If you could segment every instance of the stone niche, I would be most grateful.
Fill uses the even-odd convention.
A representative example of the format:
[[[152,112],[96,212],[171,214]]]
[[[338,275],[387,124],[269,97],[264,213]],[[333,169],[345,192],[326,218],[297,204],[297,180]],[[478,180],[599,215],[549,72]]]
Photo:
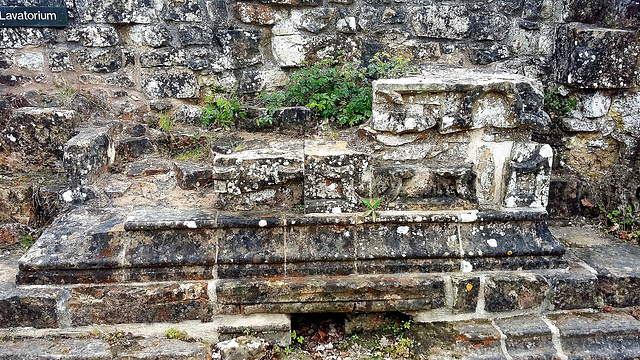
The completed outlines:
[[[362,198],[382,198],[380,210],[479,210],[488,209],[500,211],[522,208],[544,212],[547,204],[553,153],[549,145],[535,143],[530,140],[532,131],[548,124],[549,118],[542,110],[543,95],[529,80],[520,76],[502,73],[437,68],[429,70],[419,77],[376,81],[373,86],[373,117],[359,129],[359,139],[347,142],[333,142],[321,143],[310,141],[305,145],[305,201],[310,212],[350,212],[362,208]]]

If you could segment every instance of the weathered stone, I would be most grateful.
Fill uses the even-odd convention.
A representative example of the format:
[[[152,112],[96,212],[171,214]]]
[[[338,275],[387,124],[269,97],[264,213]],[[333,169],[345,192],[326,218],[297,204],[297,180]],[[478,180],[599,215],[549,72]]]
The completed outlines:
[[[478,297],[481,285],[479,277],[463,277],[458,276],[452,277],[453,293],[453,302],[452,307],[454,313],[472,313],[476,311],[478,301]]]
[[[640,306],[640,277],[638,273],[638,266],[640,251],[638,248],[630,244],[620,244],[618,245],[608,245],[572,250],[577,256],[591,267],[597,271],[598,280],[597,285],[597,295],[601,297],[605,304],[617,307]]]
[[[78,50],[72,52],[75,56],[81,68],[90,71],[101,73],[108,73],[116,71],[122,68],[123,62],[122,57],[122,53],[120,50],[112,48],[88,48],[90,49]]]
[[[176,122],[188,124],[200,125],[201,123],[202,108],[196,105],[183,104],[176,110],[174,115]]]
[[[226,68],[236,69],[262,63],[263,61],[263,56],[259,48],[260,41],[262,40],[262,35],[260,31],[254,30],[219,30],[217,33],[217,38],[222,47],[222,54],[224,57],[224,63]]]
[[[271,43],[273,56],[281,67],[288,67],[301,66],[306,59],[307,51],[305,47],[307,43],[306,39],[300,34],[293,33],[293,34],[273,36]]]
[[[7,294],[0,290],[0,327],[4,328],[11,327],[23,327],[28,326],[38,328],[49,328],[59,326],[57,311],[57,299],[53,296],[42,296],[45,294],[30,294],[18,291],[11,292]]]
[[[155,147],[148,137],[134,137],[130,138],[119,139],[116,143],[115,146],[115,153],[118,158],[125,159],[137,158],[148,152],[153,151]]]
[[[72,137],[74,128],[78,125],[80,120],[76,112],[72,110],[65,110],[54,108],[23,108],[14,110],[6,123],[0,125],[0,146],[4,151],[3,157],[8,156],[12,158],[18,157],[28,164],[46,167],[51,166],[55,167],[55,161],[61,159],[63,154],[63,147],[67,140]],[[4,163],[10,166],[15,166],[14,160],[10,161],[6,159]]]
[[[207,359],[211,356],[205,344],[201,342],[188,342],[181,340],[160,338],[162,339],[146,338],[136,340],[135,345],[130,347],[124,347],[118,351],[118,356],[124,358],[135,360],[165,359],[186,360],[203,360]]]
[[[218,237],[219,250],[217,262],[221,264],[270,264],[268,263],[280,264],[284,262],[284,231],[279,228],[226,228],[228,229],[219,230]]]
[[[302,150],[296,146],[290,151],[275,149],[246,150],[227,155],[219,155],[214,158],[214,167],[215,191],[221,193],[228,193],[238,195],[242,193],[258,191],[271,186],[302,180],[303,165]]]
[[[216,346],[221,351],[221,360],[257,360],[266,355],[266,342],[262,339],[246,336],[242,336],[237,338],[217,343]]]
[[[73,70],[74,68],[71,58],[70,54],[64,50],[60,52],[52,52],[48,54],[49,68],[52,72],[58,72],[68,70]]]
[[[135,25],[130,28],[128,32],[129,37],[134,44],[141,46],[148,46],[156,48],[170,45],[172,37],[166,26],[159,24],[154,25]]]
[[[228,23],[228,16],[227,1],[223,0],[212,0],[206,2],[207,9],[210,19],[211,23],[216,24],[220,27],[225,27]]]
[[[514,358],[553,358],[556,352],[552,338],[552,333],[548,326],[543,320],[538,317],[517,317],[508,319],[496,320],[496,325],[506,337],[506,350]]]
[[[432,5],[423,7],[415,12],[411,22],[416,34],[421,37],[452,39],[462,39],[468,36],[471,24],[471,19],[464,5]]]
[[[92,360],[107,360],[112,358],[111,348],[107,342],[96,339],[57,339],[57,341],[53,341],[45,339],[23,339],[19,340],[5,341],[0,349],[0,357],[7,359],[29,359],[38,357],[83,359]]]
[[[0,84],[10,86],[21,86],[29,84],[33,82],[33,78],[29,76],[13,75],[0,75]]]
[[[554,310],[566,310],[579,309],[598,308],[597,292],[598,282],[597,276],[588,272],[584,269],[576,267],[570,267],[569,271],[553,272],[545,276],[551,287],[552,292],[549,301]]]
[[[179,26],[179,38],[183,45],[208,45],[212,43],[213,38],[213,34],[212,29],[208,26],[194,24],[184,25],[184,24]]]
[[[483,41],[486,40],[503,40],[508,35],[511,25],[511,20],[502,14],[494,12],[478,12],[471,15],[469,28],[471,37],[477,40]],[[458,26],[462,29],[462,25]]]
[[[561,315],[553,318],[555,325],[559,329],[563,351],[569,358],[631,358],[638,355],[640,338],[638,334],[640,330],[640,323],[629,315],[602,313],[584,314],[579,316],[571,315]]]
[[[277,22],[276,12],[273,8],[264,5],[244,3],[239,3],[234,5],[235,17],[242,22],[247,24],[264,25],[273,25]]]
[[[495,312],[535,309],[541,307],[549,287],[542,277],[534,274],[520,274],[516,275],[497,275],[486,278],[485,287],[485,307],[486,311]]]
[[[291,16],[290,20],[294,27],[298,29],[308,31],[314,33],[318,33],[327,27],[335,15],[336,10],[333,8],[317,8],[313,9],[293,9],[291,12]]]
[[[36,71],[42,71],[44,66],[44,57],[42,53],[21,53],[16,56],[15,61],[16,66],[29,70]]]
[[[555,58],[558,69],[558,81],[571,86],[579,86],[585,88],[629,88],[635,86],[637,82],[638,58],[640,51],[640,45],[637,38],[632,31],[619,30],[591,27],[580,24],[570,24],[560,27],[558,34]]]
[[[101,128],[84,128],[80,130],[79,134],[72,138],[65,144],[63,162],[67,179],[67,185],[72,189],[89,185],[108,168],[106,167],[115,161],[115,151],[114,144],[110,135],[110,130],[107,126]]]
[[[570,218],[580,214],[580,198],[582,194],[582,182],[572,179],[552,179],[550,182],[549,197],[549,201],[547,206],[547,210],[551,218]]]
[[[128,164],[125,174],[130,177],[135,177],[155,175],[168,173],[172,169],[172,165],[168,161],[164,161],[156,159],[153,159],[153,161],[145,160]]]
[[[361,199],[369,194],[358,194],[357,187],[362,182],[358,180],[369,166],[368,157],[364,154],[348,149],[346,142],[338,142],[320,143],[308,140],[305,144],[304,164],[305,168],[304,195],[306,205],[312,201],[327,201],[338,200],[342,201],[342,206],[336,206],[332,209],[327,209],[331,212],[353,211],[362,207]]]
[[[341,32],[347,34],[355,34],[357,31],[357,25],[356,18],[354,17],[345,17],[340,19],[339,19],[336,24],[336,29]]]
[[[117,45],[121,42],[120,36],[113,26],[105,25],[88,25],[86,26],[70,28],[67,33],[67,41],[72,42],[81,42],[84,47],[111,47]]]
[[[374,100],[372,122],[374,130],[397,133],[426,130],[438,123],[440,133],[448,133],[491,126],[501,128],[514,128],[520,125],[543,126],[548,121],[542,111],[542,94],[525,78],[504,73],[475,73],[471,79],[468,72],[455,69],[440,69],[434,68],[423,72],[422,77],[390,80],[378,80],[374,82]],[[449,90],[452,84],[456,84],[456,91]],[[513,94],[508,97],[504,94]],[[447,79],[445,84],[443,76]]]
[[[179,187],[186,190],[199,188],[205,186],[213,181],[213,169],[208,166],[176,162],[174,166],[177,176],[177,182]]]
[[[72,324],[77,326],[108,323],[114,324],[121,323],[154,322],[175,322],[187,320],[199,320],[206,321],[211,318],[211,305],[207,290],[207,283],[193,282],[187,283],[162,285],[157,286],[149,285],[143,287],[109,286],[85,286],[73,288],[70,292],[69,307]]]
[[[201,9],[197,0],[185,0],[178,2],[174,2],[169,6],[166,9],[164,17],[167,20],[187,22],[201,22],[203,18]]]
[[[548,145],[542,145],[535,143],[522,143],[518,142],[514,144],[506,176],[506,190],[504,202],[505,207],[511,208],[516,207],[533,207],[546,208],[549,194],[549,187],[553,154],[551,147]]]
[[[13,66],[15,62],[15,51],[13,50],[6,50],[1,54],[0,55],[0,69],[7,69]]]
[[[55,32],[53,29],[41,28],[31,28],[27,27],[23,28],[19,27],[4,27],[0,29],[0,48],[7,49],[15,48],[16,49],[34,46],[40,46],[52,42],[55,38]]]
[[[262,3],[274,4],[283,5],[290,5],[295,7],[308,6],[321,6],[323,1],[319,0],[261,0]]]
[[[76,4],[79,20],[83,23],[91,21],[98,23],[127,24],[132,23],[138,23],[147,24],[158,20],[155,4],[153,0],[129,0],[121,1],[109,0],[105,1],[99,0],[80,0]]]
[[[186,65],[186,55],[183,50],[170,47],[166,48],[162,48],[140,53],[140,66],[144,68],[149,67],[164,67]]]
[[[142,77],[142,81],[143,91],[152,98],[165,98],[169,97],[180,98],[192,98],[197,96],[197,84],[195,76],[192,72],[188,71],[172,70],[161,71],[156,69],[155,71],[143,72]]]

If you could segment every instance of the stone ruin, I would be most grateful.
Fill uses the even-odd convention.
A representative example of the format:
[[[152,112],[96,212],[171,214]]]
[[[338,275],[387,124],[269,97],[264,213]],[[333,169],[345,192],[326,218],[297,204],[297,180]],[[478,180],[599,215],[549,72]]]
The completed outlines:
[[[208,320],[220,315],[401,311],[420,315],[423,319],[486,318],[507,314],[589,306],[575,301],[561,280],[571,274],[563,245],[551,234],[546,224],[552,154],[551,146],[531,141],[532,132],[549,124],[548,116],[541,110],[543,95],[526,77],[506,73],[434,67],[418,77],[375,81],[373,117],[346,139],[282,139],[262,147],[215,155],[213,163],[197,164],[183,162],[138,171],[133,163],[126,171],[149,175],[166,173],[181,194],[209,194],[215,201],[206,206],[185,196],[148,207],[143,192],[119,205],[117,185],[112,175],[102,173],[111,160],[118,127],[110,124],[84,129],[64,147],[69,189],[65,195],[82,203],[56,220],[20,261],[17,282],[22,285],[42,285],[57,293],[57,310],[72,325],[103,323]],[[363,199],[381,199],[375,218],[363,215]],[[57,326],[60,319],[44,325]]]

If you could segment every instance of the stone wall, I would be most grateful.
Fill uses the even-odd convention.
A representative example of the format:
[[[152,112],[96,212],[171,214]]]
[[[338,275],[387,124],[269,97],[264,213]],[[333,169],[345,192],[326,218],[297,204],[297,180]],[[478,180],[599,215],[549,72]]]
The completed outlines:
[[[213,0],[66,0],[70,22],[68,28],[0,28],[0,151],[5,159],[13,159],[16,130],[21,124],[14,110],[19,107],[55,107],[75,110],[85,121],[96,113],[108,114],[120,120],[146,123],[165,110],[181,121],[197,121],[197,109],[211,84],[223,86],[248,94],[287,83],[288,74],[304,62],[335,57],[342,51],[358,51],[365,62],[380,50],[409,57],[416,65],[435,62],[464,67],[485,67],[514,72],[539,80],[548,90],[561,86],[559,98],[576,98],[576,109],[552,114],[550,126],[534,135],[535,141],[551,144],[555,151],[550,209],[553,216],[565,216],[579,213],[582,197],[611,208],[632,203],[640,209],[640,93],[638,89],[638,69],[640,4],[637,0],[461,0],[457,1],[317,0],[265,0],[259,1]],[[59,5],[59,0],[0,0],[0,5]],[[52,134],[71,136],[53,126]],[[51,149],[51,154],[61,160],[58,147]]]

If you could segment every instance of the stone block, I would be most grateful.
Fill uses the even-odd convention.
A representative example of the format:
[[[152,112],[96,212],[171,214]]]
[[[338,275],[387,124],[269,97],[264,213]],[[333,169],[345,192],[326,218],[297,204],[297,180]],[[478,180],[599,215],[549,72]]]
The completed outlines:
[[[87,48],[89,49],[77,50],[72,51],[77,60],[78,63],[82,69],[89,71],[100,73],[111,73],[121,69],[123,65],[122,53],[123,52],[116,48]]]
[[[633,31],[610,29],[594,27],[581,24],[568,24],[561,27],[558,31],[555,59],[558,70],[558,81],[569,86],[584,88],[608,89],[627,88],[633,87],[637,84],[638,55],[640,51],[640,42]]]
[[[79,133],[67,142],[64,149],[63,165],[65,169],[68,186],[73,189],[86,186],[90,184],[107,169],[108,165],[114,162],[115,158],[115,147],[108,127],[100,128],[86,128],[80,129]]]
[[[503,40],[509,33],[512,22],[507,16],[498,12],[486,10],[488,11],[480,11],[471,14],[469,29],[470,36],[476,40],[483,41],[489,40],[496,41]]]
[[[526,78],[511,74],[495,72],[470,72],[466,70],[434,67],[424,70],[420,78],[387,79],[374,81],[373,86],[374,90],[371,128],[377,131],[390,132],[395,134],[421,132],[436,126],[441,134],[446,134],[488,127],[494,127],[500,129],[510,129],[519,128],[526,133],[528,126],[539,127],[546,126],[549,120],[542,110],[543,94]]]
[[[553,358],[556,352],[552,338],[552,333],[547,324],[539,317],[517,317],[512,318],[496,320],[496,325],[506,336],[506,348],[508,353],[515,359],[524,359],[543,358],[548,359]]]
[[[198,0],[185,0],[183,1],[170,3],[165,9],[164,17],[166,20],[186,22],[200,22],[203,20],[202,11],[199,4]]]
[[[33,71],[42,71],[44,66],[44,57],[42,53],[21,53],[16,56],[15,61],[15,65],[20,68]]]
[[[368,157],[364,154],[348,149],[346,142],[336,142],[320,143],[308,140],[305,144],[305,171],[304,192],[305,204],[315,201],[329,201],[337,205],[329,212],[350,212],[363,207],[361,199],[369,195],[361,187],[365,185],[361,178],[369,165]]]
[[[634,358],[640,351],[640,335],[640,323],[630,315],[622,314],[598,313],[594,314],[584,314],[579,316],[571,315],[560,315],[551,319],[559,330],[563,351],[569,358]]]
[[[489,312],[498,312],[522,310],[532,310],[541,308],[549,287],[545,280],[541,276],[534,274],[516,274],[511,275],[493,275],[487,278],[485,284],[485,310]]]
[[[0,29],[0,48],[5,49],[18,49],[28,47],[35,47],[54,42],[57,34],[56,30],[49,28],[40,28],[4,27]]]
[[[580,203],[582,192],[582,182],[574,179],[550,179],[549,200],[547,208],[550,218],[562,218],[567,219],[580,214]]]
[[[356,236],[355,231],[351,231],[340,226],[319,226],[317,227],[292,227],[287,234],[287,241],[285,247],[288,262],[294,263],[314,261],[324,261],[328,262],[343,261],[356,261]],[[321,267],[328,266],[321,262],[315,265]]]
[[[552,291],[549,301],[554,310],[564,310],[581,309],[598,308],[598,302],[597,296],[598,280],[596,276],[584,270],[584,269],[570,268],[568,272],[561,271],[551,272],[545,276],[551,287]]]
[[[393,259],[450,258],[459,256],[459,245],[456,227],[445,223],[428,223],[424,224],[396,225],[392,224],[363,226],[358,232],[357,259]]]
[[[286,35],[279,35],[273,36],[271,43],[271,49],[274,57],[278,63],[279,66],[284,67],[294,67],[301,66],[305,60],[307,55],[307,40],[300,34],[288,34]]]
[[[262,39],[262,33],[257,30],[219,30],[216,34],[218,40],[222,47],[222,54],[224,58],[223,63],[223,67],[230,69],[234,69],[246,67],[263,63],[263,56],[259,48],[260,43]]]
[[[460,225],[461,248],[464,256],[468,258],[485,257],[512,257],[525,256],[560,255],[564,254],[564,248],[552,235],[543,221],[511,221],[464,223]]]
[[[411,23],[416,34],[421,37],[458,40],[466,38],[469,34],[470,28],[472,22],[466,6],[456,4],[448,5],[441,4],[427,6],[415,11]]]
[[[215,186],[216,192],[238,195],[242,193],[254,192],[266,189],[266,188],[289,183],[302,181],[303,173],[303,161],[301,143],[293,143],[289,149],[263,149],[239,151],[228,155],[217,155],[214,159],[213,177],[216,181]]]
[[[80,0],[75,4],[78,11],[78,18],[83,24],[92,21],[96,23],[125,24],[132,24],[136,23],[143,24],[147,24],[152,23],[158,20],[155,1],[151,0],[109,0],[105,1],[99,0]]]
[[[282,228],[227,228],[219,230],[217,234],[219,247],[218,256],[218,263],[223,264],[282,264],[285,258],[284,243],[284,232]]]
[[[119,139],[115,146],[115,152],[118,158],[123,159],[128,159],[137,158],[149,152],[153,151],[156,148],[148,137],[131,137],[129,138]]]
[[[49,67],[52,72],[59,72],[69,70],[73,70],[74,66],[72,62],[70,53],[65,51],[55,51],[57,52],[52,52],[48,54]]]
[[[295,7],[316,6],[321,6],[323,2],[320,0],[261,0],[262,3],[270,4],[285,5],[290,5]]]
[[[597,295],[601,297],[605,304],[617,307],[623,307],[640,306],[640,277],[639,270],[640,248],[631,244],[619,244],[617,245],[602,245],[585,248],[574,249],[572,250],[577,256],[591,267],[597,271],[598,283]]]
[[[181,189],[188,190],[200,188],[205,186],[213,181],[213,171],[211,167],[202,165],[176,162],[174,166],[177,178],[177,184]]]
[[[217,343],[216,346],[220,351],[222,360],[258,360],[262,358],[267,354],[266,345],[267,345],[264,339],[260,339],[252,336],[241,336],[237,338]]]
[[[311,9],[292,9],[291,14],[291,22],[295,28],[313,33],[318,33],[327,27],[334,17],[336,12],[335,8],[313,8]]]
[[[453,300],[452,309],[455,314],[463,313],[474,313],[477,307],[480,288],[480,277],[475,277],[453,276],[451,280],[453,287]]]
[[[242,22],[247,24],[262,25],[273,25],[277,22],[276,11],[271,7],[259,4],[239,3],[234,5],[235,17]]]
[[[128,33],[129,37],[134,44],[140,46],[148,46],[156,48],[170,45],[172,37],[167,27],[161,24],[155,24],[151,25],[137,24],[139,25],[134,25],[129,28]]]
[[[151,71],[144,71],[142,74],[142,87],[144,92],[150,97],[155,99],[160,98],[193,98],[197,96],[198,88],[195,75],[191,71],[169,70],[155,70]]]
[[[178,284],[171,284],[136,286],[84,286],[73,288],[70,292],[70,298],[68,302],[71,322],[74,326],[81,326],[95,324],[107,324],[153,322],[178,322],[186,320],[196,320],[209,321],[212,316],[212,306],[207,291],[208,285],[204,282],[182,282]]]
[[[109,25],[85,25],[87,26],[75,27],[71,27],[67,32],[67,42],[81,42],[82,45],[86,47],[112,47],[118,45],[121,41],[120,35],[114,27]]]
[[[211,357],[208,350],[208,346],[201,342],[187,342],[182,340],[161,338],[160,339],[148,338],[136,340],[135,345],[130,347],[124,347],[118,351],[118,356],[123,358],[140,360],[151,359],[195,360],[205,360]],[[109,352],[109,358],[111,358],[111,353]]]
[[[42,294],[28,294],[22,291],[8,293],[0,292],[0,328],[23,327],[46,328],[51,328],[59,326],[57,310],[57,298],[51,295],[47,296]]]
[[[166,47],[140,53],[140,66],[144,68],[155,67],[165,67],[186,65],[186,55],[185,51],[171,47]]]
[[[49,339],[28,338],[24,339],[3,342],[3,346],[0,349],[0,358],[9,359],[27,359],[40,357],[43,358],[65,358],[95,360],[107,360],[112,359],[112,354],[110,345],[104,341],[96,339],[57,339],[53,341]]]
[[[551,168],[553,161],[553,152],[550,146],[533,143],[516,142],[513,147],[505,176],[505,191],[504,206],[508,208],[524,207],[537,208],[546,208],[549,196],[549,188],[551,173]]]
[[[78,126],[80,119],[76,111],[53,108],[35,108],[25,107],[13,111],[6,122],[0,129],[0,146],[4,151],[6,155],[10,154],[33,166],[44,167],[50,166],[55,169],[55,162],[63,158],[63,146],[73,135],[73,130]],[[10,164],[8,161],[4,163]]]
[[[478,207],[475,186],[475,177],[469,164],[459,166],[441,167],[433,167],[416,165],[382,166],[371,165],[372,171],[371,186],[369,190],[373,198],[381,197],[388,208],[413,210],[452,209],[469,209]]]
[[[216,250],[217,246],[215,234],[209,231],[198,229],[189,229],[156,232],[152,230],[146,231],[137,231],[127,236],[132,241],[121,261],[121,266],[132,267],[164,267],[192,265],[211,265],[216,263]]]
[[[34,82],[34,81],[33,77],[28,76],[16,75],[0,75],[0,83],[1,85],[10,86],[22,86],[30,84]]]
[[[213,33],[211,27],[195,24],[180,24],[178,30],[180,40],[183,45],[211,45],[213,38]]]

